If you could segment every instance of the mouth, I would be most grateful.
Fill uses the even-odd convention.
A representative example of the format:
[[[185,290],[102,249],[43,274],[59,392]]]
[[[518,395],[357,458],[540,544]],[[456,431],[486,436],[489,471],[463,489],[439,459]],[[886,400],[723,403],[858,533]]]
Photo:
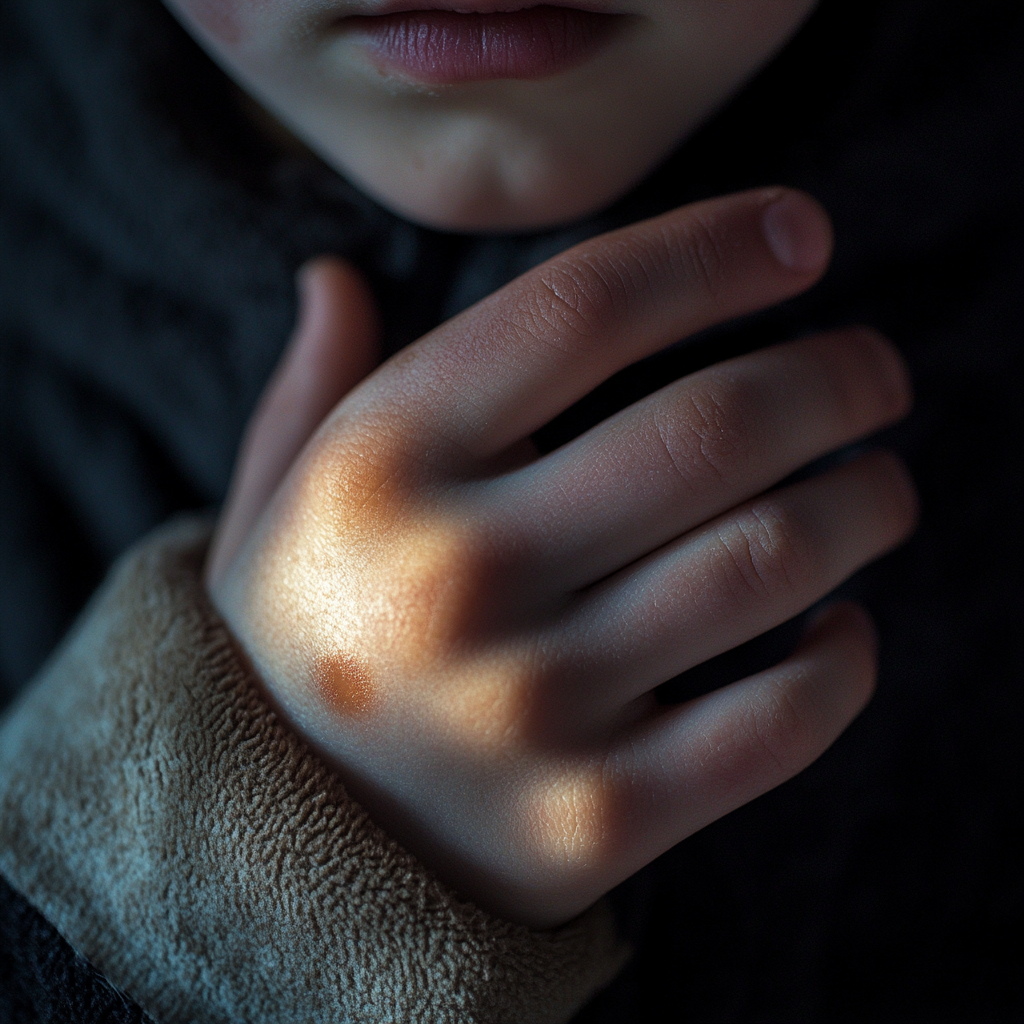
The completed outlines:
[[[473,10],[432,7],[394,11],[380,16],[346,16],[339,28],[363,45],[380,71],[430,85],[447,85],[501,79],[535,80],[556,75],[589,60],[629,20],[627,16],[547,4],[500,11],[478,1]]]

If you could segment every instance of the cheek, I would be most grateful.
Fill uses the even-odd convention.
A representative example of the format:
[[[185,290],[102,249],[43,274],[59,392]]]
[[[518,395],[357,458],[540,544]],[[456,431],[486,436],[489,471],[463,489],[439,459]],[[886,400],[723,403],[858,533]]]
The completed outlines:
[[[210,36],[219,42],[228,45],[236,45],[242,40],[241,16],[245,10],[257,6],[258,0],[177,0],[180,9],[190,20]]]

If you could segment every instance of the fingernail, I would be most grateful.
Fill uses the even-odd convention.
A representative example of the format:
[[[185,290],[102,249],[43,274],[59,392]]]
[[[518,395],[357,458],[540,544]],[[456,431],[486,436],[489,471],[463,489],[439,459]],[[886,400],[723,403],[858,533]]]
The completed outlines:
[[[818,272],[828,263],[832,248],[832,231],[828,217],[820,206],[808,196],[799,192],[787,191],[765,209],[762,216],[762,225],[765,237],[774,255],[783,266],[795,272],[805,274]]]
[[[863,607],[849,600],[842,600],[838,601],[826,599],[808,611],[804,624],[803,635],[807,637],[814,633],[818,628],[843,617],[852,617],[858,619],[862,627],[877,645],[877,630],[873,620]]]
[[[892,343],[876,332],[865,328],[864,333],[865,342],[873,346],[880,379],[883,385],[894,397],[900,409],[911,405],[913,392],[910,374],[905,360]]]

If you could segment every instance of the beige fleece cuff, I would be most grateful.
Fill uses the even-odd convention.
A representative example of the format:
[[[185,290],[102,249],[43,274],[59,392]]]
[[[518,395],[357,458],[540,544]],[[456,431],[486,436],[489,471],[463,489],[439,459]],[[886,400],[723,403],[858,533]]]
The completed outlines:
[[[625,953],[603,904],[559,930],[537,932],[493,918],[455,895],[377,828],[347,795],[337,777],[270,709],[205,595],[200,571],[208,530],[193,520],[164,529],[123,558],[64,645],[0,728],[0,871],[114,984],[128,993],[161,1024],[239,1022],[251,1024],[496,1022],[502,1024],[564,1021],[621,967]]]

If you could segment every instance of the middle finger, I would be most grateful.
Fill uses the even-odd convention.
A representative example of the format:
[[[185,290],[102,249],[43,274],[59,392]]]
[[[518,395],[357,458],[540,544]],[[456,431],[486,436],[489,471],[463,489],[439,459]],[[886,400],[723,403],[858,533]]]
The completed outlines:
[[[848,329],[780,345],[710,367],[681,380],[642,400],[553,454],[492,484],[487,500],[492,512],[507,524],[527,524],[527,545],[552,586],[572,590],[590,584],[766,489],[814,459],[903,417],[910,404],[910,384],[903,361],[892,345],[868,329]]]

